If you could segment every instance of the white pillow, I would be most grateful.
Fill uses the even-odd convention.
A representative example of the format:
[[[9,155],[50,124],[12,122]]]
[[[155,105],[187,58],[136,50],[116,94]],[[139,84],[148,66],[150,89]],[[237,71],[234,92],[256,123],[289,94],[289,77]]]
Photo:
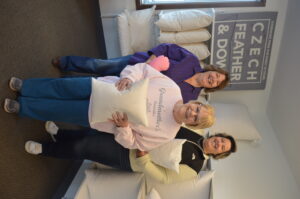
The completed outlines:
[[[117,89],[113,83],[108,83],[103,81],[99,81],[93,78],[92,79],[92,89],[90,109],[90,123],[94,124],[98,122],[104,122],[111,118],[112,113],[117,111],[126,113],[130,122],[143,125],[148,126],[147,112],[146,107],[149,79],[145,79],[135,83],[132,86],[129,90],[125,90],[121,92],[117,90]]]
[[[161,31],[182,31],[193,30],[205,27],[211,24],[213,19],[211,16],[204,12],[199,10],[179,10],[181,11],[176,11],[164,13],[162,11],[159,16],[159,20],[155,23],[159,27]]]
[[[205,29],[203,28],[201,29],[189,31],[179,32],[161,32],[159,37],[158,39],[160,43],[173,43],[178,44],[193,43],[197,43],[206,41],[210,39],[211,38],[211,34]]]
[[[192,199],[209,198],[211,185],[211,182],[214,175],[214,171],[200,171],[200,174],[194,179],[178,183],[168,184],[164,184],[154,183],[154,181],[147,181],[149,184],[149,186],[155,188],[159,193],[161,197],[161,198],[172,199]]]
[[[256,141],[261,139],[261,137],[258,132],[251,119],[246,106],[241,104],[230,104],[216,103],[212,103],[212,107],[213,105],[215,109],[216,122],[215,123],[211,128],[213,134],[225,132],[233,136],[235,139],[240,140],[256,140]]]
[[[131,41],[129,27],[128,18],[127,20],[127,16],[124,12],[117,16],[118,32],[120,45],[121,55],[124,56],[126,55],[133,54],[133,51],[131,47]]]
[[[179,164],[181,160],[182,156],[182,146],[186,139],[174,139],[169,142],[162,145],[150,151],[149,154],[151,158],[151,160],[157,164],[166,168],[168,168],[177,172],[178,174],[179,172]]]
[[[145,51],[149,50],[155,46],[154,22],[154,20],[155,6],[152,7],[152,8],[134,11],[130,12],[127,10],[125,10],[127,17],[129,25],[130,37],[131,47],[134,52]]]
[[[156,189],[153,188],[150,192],[146,197],[146,199],[161,199],[160,195],[159,194]]]
[[[105,169],[101,170],[93,169],[89,169],[85,172],[86,174],[86,180],[87,186],[89,193],[89,199],[97,199],[101,198],[114,199],[122,199],[120,198],[128,199],[137,198],[140,187],[144,182],[143,178],[143,174],[140,173],[126,172],[114,169]]]
[[[203,43],[193,43],[189,44],[178,44],[182,47],[186,49],[195,55],[199,60],[203,60],[207,58],[210,54],[210,53],[207,46]]]

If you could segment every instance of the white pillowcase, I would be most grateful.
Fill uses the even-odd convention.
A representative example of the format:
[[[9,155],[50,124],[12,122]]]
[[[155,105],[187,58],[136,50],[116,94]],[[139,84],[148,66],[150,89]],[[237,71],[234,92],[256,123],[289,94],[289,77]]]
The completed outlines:
[[[156,189],[153,188],[150,192],[146,197],[146,199],[161,199],[160,195],[159,194]]]
[[[130,34],[129,25],[127,17],[127,16],[124,12],[117,16],[118,31],[120,44],[121,55],[123,56],[131,54],[133,54],[133,51],[131,47],[131,41]]]
[[[126,113],[130,122],[143,125],[148,126],[147,112],[146,108],[149,79],[148,78],[135,83],[132,86],[129,90],[125,90],[121,92],[117,90],[117,89],[113,83],[108,83],[103,81],[99,81],[93,78],[92,79],[92,89],[90,109],[90,123],[94,124],[98,122],[104,122],[111,118],[111,115],[117,111]]]
[[[179,32],[161,32],[159,37],[158,39],[160,43],[173,43],[178,44],[193,43],[197,43],[206,41],[210,39],[211,38],[211,34],[204,28],[201,29],[189,31]]]
[[[176,11],[164,13],[162,11],[159,16],[159,20],[155,23],[159,27],[161,31],[182,31],[193,30],[205,27],[211,24],[213,19],[211,16],[204,12],[199,10],[179,10],[181,11]]]
[[[150,151],[149,153],[152,161],[161,166],[168,168],[177,172],[178,174],[179,172],[179,164],[181,160],[182,156],[182,145],[185,143],[186,139],[174,139],[169,142],[162,145]]]
[[[130,12],[127,10],[124,11],[127,17],[129,26],[130,38],[130,45],[133,52],[146,51],[154,47],[155,45],[154,24],[154,19],[155,7],[157,6],[153,6],[152,8],[134,11]]]
[[[225,132],[233,136],[235,139],[240,140],[254,140],[256,141],[261,139],[261,137],[259,133],[253,123],[248,112],[248,110],[246,106],[241,104],[230,104],[216,103],[212,103],[212,107],[213,105],[215,109],[216,122],[215,123],[211,128],[213,134]]]
[[[207,46],[203,43],[194,43],[190,44],[178,44],[182,47],[186,49],[195,55],[199,60],[203,60],[207,58],[210,54],[210,53]]]
[[[178,183],[168,184],[162,184],[156,183],[152,181],[147,181],[149,185],[149,187],[152,187],[156,189],[162,198],[171,199],[192,199],[209,198],[211,185],[211,182],[214,175],[214,171],[200,171],[200,174],[194,179]]]
[[[144,184],[143,174],[140,173],[126,172],[114,169],[105,169],[101,170],[95,169],[90,169],[86,170],[86,176],[85,180],[89,195],[89,199],[97,199],[101,198],[110,199],[119,199],[123,198],[128,199],[137,198],[140,187]]]

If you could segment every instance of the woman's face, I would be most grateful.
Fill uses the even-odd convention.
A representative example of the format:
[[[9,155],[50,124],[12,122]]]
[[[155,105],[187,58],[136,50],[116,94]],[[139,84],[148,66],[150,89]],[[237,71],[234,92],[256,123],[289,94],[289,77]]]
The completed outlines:
[[[221,137],[215,136],[214,137],[208,138],[204,140],[203,145],[204,152],[207,154],[214,154],[214,155],[223,153],[229,151],[231,148],[231,143],[229,139]]]
[[[195,125],[199,124],[202,118],[208,114],[207,108],[201,105],[203,104],[193,103],[195,102],[191,102],[182,105],[177,113],[177,118],[181,120],[181,122],[182,122],[189,125]]]
[[[196,80],[205,88],[214,88],[220,85],[225,79],[225,75],[214,71],[209,71],[202,73],[202,76]]]

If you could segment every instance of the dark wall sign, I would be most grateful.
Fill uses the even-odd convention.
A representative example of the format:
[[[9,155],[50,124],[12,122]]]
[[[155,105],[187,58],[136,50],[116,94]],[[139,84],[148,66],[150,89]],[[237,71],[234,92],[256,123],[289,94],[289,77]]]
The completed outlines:
[[[228,13],[220,14],[216,13],[216,16],[213,29],[214,30],[212,44],[211,63],[230,72],[231,85],[226,90],[237,90],[264,89],[266,84],[270,56],[277,15],[277,12],[258,12],[254,13]]]

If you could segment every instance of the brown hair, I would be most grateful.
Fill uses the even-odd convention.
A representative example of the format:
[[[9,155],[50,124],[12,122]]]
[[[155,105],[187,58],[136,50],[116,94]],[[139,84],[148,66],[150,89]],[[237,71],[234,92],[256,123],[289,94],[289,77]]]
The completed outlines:
[[[218,72],[219,73],[224,75],[225,77],[225,78],[217,87],[211,88],[204,88],[204,91],[207,93],[212,92],[223,89],[224,88],[228,85],[230,80],[229,75],[229,73],[221,68],[217,67],[213,65],[206,65],[204,68],[205,72],[210,71]]]
[[[236,152],[237,151],[237,147],[235,139],[230,135],[229,135],[225,133],[217,133],[217,134],[209,136],[208,138],[215,137],[222,137],[227,139],[231,142],[231,146],[230,150],[219,154],[207,154],[213,157],[215,159],[222,159],[227,157],[232,153]]]

